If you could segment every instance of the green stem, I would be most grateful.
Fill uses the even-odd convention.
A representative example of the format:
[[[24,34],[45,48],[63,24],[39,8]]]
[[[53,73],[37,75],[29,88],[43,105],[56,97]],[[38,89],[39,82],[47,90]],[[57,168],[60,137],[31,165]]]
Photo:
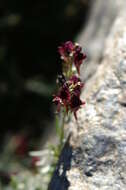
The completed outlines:
[[[64,111],[63,115],[61,128],[60,141],[59,143],[60,151],[62,150],[64,143],[64,131],[65,117],[65,113]]]

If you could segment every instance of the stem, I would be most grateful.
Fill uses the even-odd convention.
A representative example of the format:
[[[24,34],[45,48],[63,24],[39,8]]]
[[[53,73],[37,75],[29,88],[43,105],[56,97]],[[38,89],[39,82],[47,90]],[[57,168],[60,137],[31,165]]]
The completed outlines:
[[[64,131],[65,117],[65,112],[63,112],[63,115],[61,128],[60,141],[59,146],[60,148],[60,152],[62,149],[64,144],[63,140],[64,142]]]

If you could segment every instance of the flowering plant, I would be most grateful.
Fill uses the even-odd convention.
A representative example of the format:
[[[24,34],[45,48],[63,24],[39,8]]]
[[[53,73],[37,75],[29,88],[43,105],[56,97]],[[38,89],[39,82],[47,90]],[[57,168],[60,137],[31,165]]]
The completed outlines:
[[[41,170],[40,170],[43,176],[43,179],[47,180],[49,182],[56,167],[58,159],[64,144],[64,127],[65,119],[67,115],[73,113],[76,120],[77,120],[77,112],[85,102],[80,99],[80,97],[81,91],[84,86],[84,84],[81,80],[79,76],[80,74],[80,67],[84,59],[85,61],[86,57],[86,56],[83,52],[82,54],[82,49],[80,45],[72,42],[71,41],[67,41],[59,47],[58,46],[58,51],[60,55],[62,62],[62,73],[58,77],[57,83],[59,88],[57,94],[53,96],[53,102],[56,104],[57,108],[57,113],[61,112],[61,118],[56,117],[56,122],[55,124],[57,133],[59,138],[59,142],[56,146],[51,144],[48,148],[41,151],[34,152],[34,151],[29,154],[34,157],[33,158],[33,165],[35,161],[37,166],[41,166]],[[40,159],[37,158],[40,157]]]
[[[69,114],[69,113],[73,113],[76,120],[77,120],[77,112],[81,107],[81,106],[85,104],[85,102],[80,99],[80,97],[81,91],[84,86],[84,84],[79,77],[80,73],[80,67],[84,59],[85,61],[86,57],[85,53],[82,52],[82,49],[80,45],[76,43],[70,42],[72,41],[67,41],[57,48],[60,55],[61,61],[62,59],[62,74],[58,76],[58,80],[59,89],[56,95],[54,95],[53,100],[57,107],[57,110],[58,114],[61,110],[62,111],[63,117],[62,125],[60,129],[60,143],[59,147],[62,148],[63,144],[64,136],[64,128],[65,116]]]
[[[75,73],[73,69],[73,67],[75,67],[79,76],[80,72],[80,67],[84,59],[86,59],[86,56],[83,52],[82,54],[82,49],[80,45],[75,43],[75,44],[70,41],[67,41],[58,48],[58,51],[61,57],[62,61],[62,70],[63,68],[62,74],[58,76],[59,91],[58,91],[57,95],[54,95],[53,101],[57,106],[57,112],[60,112],[61,108],[65,108],[64,111],[65,113],[72,112],[73,112],[76,120],[77,120],[77,115],[76,113],[78,110],[85,102],[80,99],[80,97],[81,89],[82,89],[84,85],[80,78]]]

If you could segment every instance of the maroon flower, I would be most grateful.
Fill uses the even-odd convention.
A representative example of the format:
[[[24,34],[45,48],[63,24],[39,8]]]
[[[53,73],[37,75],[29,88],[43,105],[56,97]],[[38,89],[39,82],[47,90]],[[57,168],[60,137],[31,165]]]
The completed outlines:
[[[68,107],[71,95],[70,96],[69,86],[68,88],[67,83],[63,84],[63,85],[60,89],[58,95],[54,96],[53,101],[57,106],[57,110],[59,113],[61,106],[63,106],[67,109],[65,110],[68,111]]]
[[[63,45],[58,47],[58,51],[61,56],[64,60],[64,61],[68,61],[67,60],[70,54],[74,49],[74,44],[70,41],[65,42],[64,44],[61,44]]]
[[[82,63],[85,58],[86,60],[86,55],[85,54],[81,52],[81,47],[78,46],[78,48],[76,48],[76,50],[74,54],[74,63],[78,73],[80,74],[80,66]]]
[[[79,84],[77,84],[74,89],[73,91],[73,95],[74,94],[78,96],[80,96],[81,90],[82,88],[81,83]]]
[[[70,79],[66,81],[67,80],[63,78],[65,82],[60,84],[62,84],[62,85],[59,90],[58,95],[54,96],[53,102],[57,105],[57,110],[59,113],[61,106],[65,108],[67,113],[69,110],[73,112],[76,119],[77,119],[76,112],[80,107],[80,106],[84,104],[85,103],[80,100],[80,96],[81,90],[84,84],[81,82],[80,78],[75,75],[73,75]]]
[[[57,107],[57,112],[60,112],[61,105],[63,104],[62,99],[58,96],[54,96],[53,101],[56,105]]]
[[[79,44],[75,44],[75,49],[74,49],[76,53],[79,52],[83,51],[82,50],[82,48]]]
[[[75,75],[73,75],[70,79],[71,82],[75,84],[81,81],[80,78]]]
[[[74,115],[76,120],[77,120],[77,116],[76,113],[78,110],[79,108],[80,110],[81,105],[84,105],[85,103],[86,102],[82,102],[79,97],[80,96],[74,95],[71,97],[70,106],[71,111],[75,114]]]
[[[69,82],[70,80],[70,83],[73,88],[73,94],[78,95],[76,96],[80,96],[81,90],[83,88],[84,84],[85,83],[81,82],[80,78],[75,75],[74,75],[70,78]]]
[[[67,84],[64,84],[61,88],[61,90],[59,92],[59,96],[62,100],[64,104],[65,103],[68,102],[70,98],[70,94],[69,89],[67,86]]]

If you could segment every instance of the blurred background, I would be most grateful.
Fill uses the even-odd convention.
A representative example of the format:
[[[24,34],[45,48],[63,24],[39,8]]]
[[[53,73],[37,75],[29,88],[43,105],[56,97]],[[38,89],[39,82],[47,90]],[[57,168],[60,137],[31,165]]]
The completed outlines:
[[[82,26],[84,27],[90,8],[90,0],[38,0],[34,1],[14,0],[1,0],[0,3],[0,159],[0,182],[2,189],[9,183],[10,175],[15,174],[25,169],[31,169],[34,161],[29,158],[28,153],[31,150],[41,149],[45,141],[49,141],[48,137],[53,129],[54,111],[52,104],[52,95],[55,90],[55,82],[57,74],[61,70],[61,65],[59,60],[59,56],[57,52],[57,46],[67,40],[75,40],[77,35],[80,31]],[[54,134],[53,139],[56,138]]]

